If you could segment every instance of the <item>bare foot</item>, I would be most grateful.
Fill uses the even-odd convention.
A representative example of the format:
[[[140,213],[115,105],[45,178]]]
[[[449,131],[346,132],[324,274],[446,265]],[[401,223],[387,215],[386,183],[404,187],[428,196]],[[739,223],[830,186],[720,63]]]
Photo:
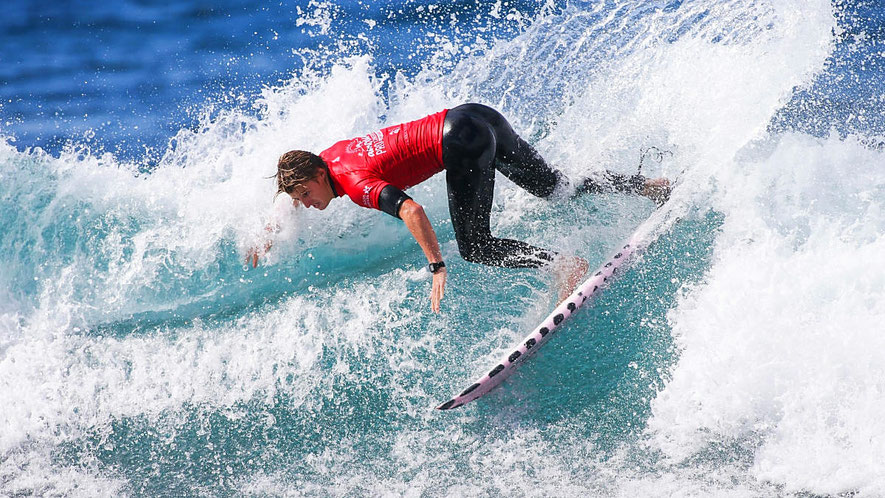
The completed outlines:
[[[560,255],[553,263],[554,278],[555,284],[558,290],[558,303],[560,303],[568,297],[582,281],[581,279],[587,272],[589,265],[587,261],[578,257]]]
[[[639,193],[644,196],[652,200],[659,206],[663,205],[669,198],[671,190],[670,181],[666,178],[660,177],[662,178],[647,179]]]

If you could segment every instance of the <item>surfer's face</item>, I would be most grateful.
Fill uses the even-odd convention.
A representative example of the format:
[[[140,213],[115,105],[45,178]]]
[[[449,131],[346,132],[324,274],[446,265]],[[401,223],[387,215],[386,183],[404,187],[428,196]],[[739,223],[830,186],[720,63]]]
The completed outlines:
[[[290,194],[296,206],[300,204],[307,208],[312,207],[321,210],[325,209],[334,196],[327,177],[323,170],[317,177],[294,188]]]

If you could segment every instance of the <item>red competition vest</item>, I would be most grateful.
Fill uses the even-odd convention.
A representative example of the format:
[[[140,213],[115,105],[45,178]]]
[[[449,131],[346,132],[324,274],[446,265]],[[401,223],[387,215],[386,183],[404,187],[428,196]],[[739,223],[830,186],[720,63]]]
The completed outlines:
[[[443,125],[447,109],[418,120],[385,128],[362,137],[339,141],[318,155],[328,164],[336,196],[346,194],[358,205],[378,209],[378,199],[382,189],[389,184],[403,190],[418,184],[443,170],[442,151],[442,139]]]

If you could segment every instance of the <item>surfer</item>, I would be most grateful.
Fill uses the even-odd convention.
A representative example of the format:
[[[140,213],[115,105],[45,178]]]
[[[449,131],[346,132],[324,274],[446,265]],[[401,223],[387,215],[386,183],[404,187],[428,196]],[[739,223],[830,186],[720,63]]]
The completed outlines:
[[[358,205],[383,211],[402,220],[420,246],[429,264],[427,268],[433,275],[430,307],[438,313],[445,290],[447,272],[434,230],[421,205],[403,191],[445,170],[450,214],[460,255],[467,261],[510,268],[533,268],[552,265],[562,300],[577,286],[589,265],[582,258],[563,255],[516,240],[494,237],[489,228],[496,170],[535,196],[549,199],[555,192],[568,191],[569,182],[561,173],[550,167],[532,146],[516,134],[509,123],[498,111],[480,104],[465,104],[414,121],[389,127],[362,137],[340,141],[318,154],[293,149],[280,157],[276,176],[277,194],[289,194],[295,205],[324,210],[334,198],[346,195]],[[610,192],[636,193],[662,203],[670,193],[667,179],[648,179],[640,175],[626,176],[607,172],[599,178],[586,178],[576,188],[574,194]],[[250,251],[246,260],[256,267],[260,255],[270,249],[271,242]]]

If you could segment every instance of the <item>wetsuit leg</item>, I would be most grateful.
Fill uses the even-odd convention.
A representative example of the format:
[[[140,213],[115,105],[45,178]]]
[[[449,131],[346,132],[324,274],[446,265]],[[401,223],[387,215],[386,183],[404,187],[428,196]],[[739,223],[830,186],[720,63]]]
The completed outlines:
[[[586,178],[582,182],[576,189],[573,197],[577,197],[581,195],[589,193],[593,194],[618,192],[625,193],[639,193],[642,189],[645,183],[646,178],[638,174],[633,176],[621,175],[610,171],[606,171],[602,174],[602,178]]]
[[[449,110],[445,120],[443,134],[443,158],[448,188],[449,207],[457,241],[462,257],[469,261],[505,267],[539,267],[553,260],[555,252],[538,248],[517,240],[494,238],[490,232],[490,217],[496,169],[522,188],[536,196],[544,198],[550,197],[559,186],[568,184],[567,179],[559,172],[549,166],[535,149],[513,131],[512,127],[498,111],[480,104],[464,104]],[[575,194],[611,192],[638,192],[642,185],[642,176],[627,177],[606,171],[601,179],[588,178],[579,185]]]
[[[520,187],[538,197],[546,198],[550,196],[560,184],[565,183],[565,179],[561,173],[550,167],[538,152],[515,132],[507,120],[497,111],[487,106],[472,103],[458,106],[448,113],[467,114],[484,121],[490,126],[496,139],[495,148],[495,168]]]
[[[520,241],[492,237],[490,230],[490,214],[494,190],[495,160],[498,152],[498,141],[493,124],[475,112],[468,112],[460,107],[448,111],[444,126],[443,149],[443,160],[446,170],[449,206],[457,243],[462,256],[468,261],[491,265],[509,267],[539,267],[553,260],[554,252],[538,248]],[[546,192],[544,180],[549,182],[551,178],[540,175],[541,181],[534,182],[529,174],[522,178],[539,192]],[[552,187],[547,194],[552,193]]]
[[[561,185],[566,186],[570,183],[560,172],[550,167],[539,153],[516,133],[504,116],[494,109],[480,104],[471,103],[461,105],[449,111],[450,116],[468,114],[489,124],[496,138],[495,157],[495,168],[516,184],[534,195],[544,198],[548,197]],[[594,194],[615,192],[628,193],[638,193],[643,187],[645,178],[640,175],[627,176],[605,170],[601,175],[584,179],[575,189],[574,196],[590,193]]]

